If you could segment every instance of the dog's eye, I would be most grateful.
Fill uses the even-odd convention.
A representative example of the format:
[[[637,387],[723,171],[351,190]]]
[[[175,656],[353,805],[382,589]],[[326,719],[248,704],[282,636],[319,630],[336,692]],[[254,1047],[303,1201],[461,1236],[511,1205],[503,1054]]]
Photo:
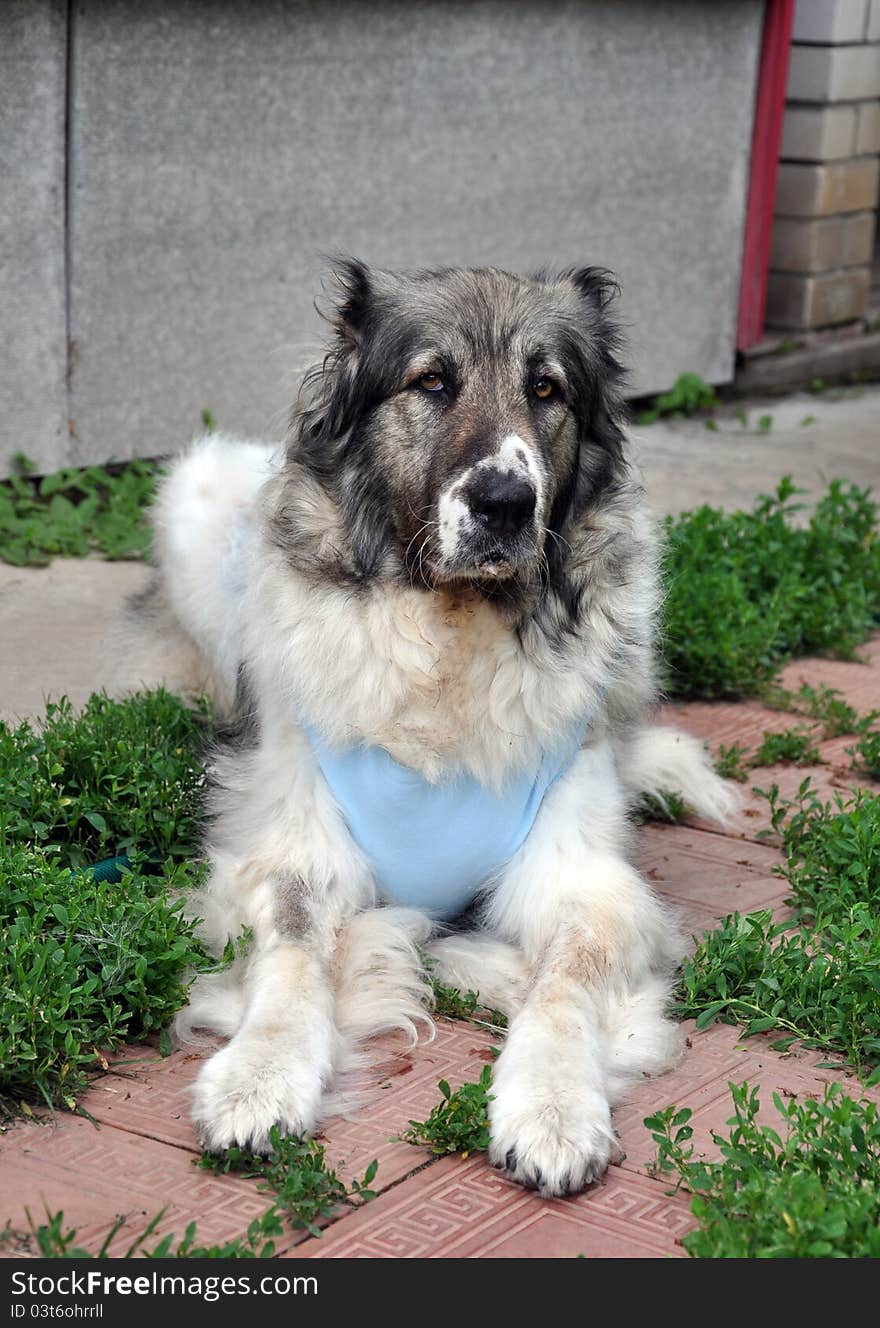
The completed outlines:
[[[430,393],[435,393],[443,391],[445,386],[443,379],[438,373],[425,373],[420,376],[417,381],[418,387],[424,391]]]
[[[546,400],[554,395],[556,391],[556,384],[550,379],[546,377],[539,377],[532,383],[532,389],[535,396],[542,400]]]

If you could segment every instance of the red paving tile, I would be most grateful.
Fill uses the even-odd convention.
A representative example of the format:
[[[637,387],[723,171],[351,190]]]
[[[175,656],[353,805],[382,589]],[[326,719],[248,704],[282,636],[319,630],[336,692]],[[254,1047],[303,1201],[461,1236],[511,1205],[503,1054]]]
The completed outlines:
[[[384,1072],[364,1090],[365,1103],[346,1117],[335,1117],[324,1125],[321,1136],[326,1145],[327,1160],[344,1178],[359,1177],[374,1158],[380,1162],[376,1188],[384,1188],[410,1173],[418,1163],[410,1145],[394,1141],[411,1119],[423,1119],[437,1100],[437,1082],[444,1078],[454,1086],[479,1076],[494,1040],[477,1027],[438,1019],[435,1037],[409,1052],[402,1040],[391,1037],[376,1041],[376,1058]],[[168,1057],[129,1065],[124,1074],[113,1073],[102,1077],[83,1099],[83,1105],[100,1123],[173,1145],[193,1155],[199,1151],[189,1116],[190,1091],[204,1056],[179,1050]]]
[[[880,1101],[880,1089],[864,1090],[842,1065],[838,1070],[819,1068],[819,1062],[827,1062],[830,1057],[802,1050],[781,1054],[770,1049],[771,1035],[743,1039],[742,1030],[728,1025],[717,1025],[698,1033],[690,1020],[685,1026],[691,1043],[681,1063],[666,1075],[634,1086],[625,1103],[614,1112],[614,1120],[626,1157],[622,1168],[642,1172],[657,1153],[650,1135],[643,1127],[644,1118],[672,1104],[692,1108],[693,1145],[699,1156],[718,1156],[711,1140],[712,1131],[728,1134],[725,1126],[733,1111],[728,1083],[760,1085],[761,1122],[778,1124],[778,1115],[773,1104],[774,1091],[784,1097],[821,1096],[827,1083],[840,1082],[850,1093]]]
[[[824,685],[840,691],[853,706],[863,712],[876,708],[880,709],[880,636],[876,636],[859,650],[859,659],[865,662],[853,662],[824,659],[814,659],[794,660],[785,667],[780,677],[781,684],[791,690],[797,690],[804,682],[814,687]]]
[[[789,713],[770,710],[755,702],[729,703],[688,702],[666,704],[657,716],[660,723],[683,729],[708,743],[713,753],[717,753],[720,745],[730,746],[735,743],[750,749],[760,744],[765,731],[778,732],[790,727],[798,720]]]
[[[290,1257],[333,1258],[442,1258],[601,1257],[668,1257],[682,1254],[675,1241],[692,1224],[686,1197],[666,1198],[662,1185],[646,1177],[612,1167],[605,1180],[577,1198],[547,1201],[509,1181],[490,1168],[484,1157],[446,1158],[333,1226],[322,1238],[305,1242]]]
[[[117,1215],[126,1215],[126,1227],[116,1235],[109,1252],[123,1253],[132,1240],[163,1207],[167,1208],[159,1232],[175,1231],[181,1238],[188,1223],[198,1217],[199,1240],[207,1244],[241,1235],[250,1221],[270,1205],[253,1182],[235,1177],[218,1177],[193,1165],[193,1156],[169,1145],[119,1129],[97,1128],[84,1118],[60,1114],[56,1126],[23,1125],[10,1130],[0,1146],[0,1187],[4,1222],[7,1218],[15,1230],[28,1229],[27,1208],[37,1224],[47,1211],[63,1210],[66,1226],[77,1229],[77,1243],[92,1249],[99,1247]]]
[[[816,1068],[818,1053],[781,1054],[770,1050],[767,1037],[743,1040],[741,1030],[720,1025],[690,1036],[691,1045],[679,1065],[662,1078],[638,1083],[613,1115],[627,1158],[601,1183],[577,1198],[547,1202],[505,1180],[480,1157],[432,1159],[426,1152],[395,1140],[411,1118],[422,1119],[438,1099],[437,1081],[475,1079],[487,1058],[491,1038],[475,1027],[439,1021],[436,1039],[408,1050],[390,1038],[378,1043],[379,1069],[360,1110],[328,1122],[323,1133],[329,1161],[347,1179],[361,1174],[372,1159],[379,1159],[375,1201],[345,1213],[318,1239],[293,1233],[282,1247],[288,1257],[668,1257],[683,1254],[677,1241],[691,1223],[688,1200],[645,1173],[655,1150],[642,1118],[671,1103],[692,1107],[696,1149],[712,1152],[711,1132],[723,1130],[731,1109],[728,1081],[761,1083],[762,1118],[773,1120],[772,1093],[821,1093],[824,1083],[844,1074]],[[189,1220],[198,1219],[199,1240],[210,1243],[237,1235],[269,1204],[252,1181],[214,1176],[192,1166],[197,1149],[189,1119],[188,1098],[203,1055],[182,1049],[163,1059],[152,1048],[127,1048],[109,1074],[97,1081],[83,1103],[100,1125],[63,1115],[56,1126],[18,1125],[0,1139],[0,1217],[24,1230],[26,1206],[38,1221],[45,1207],[64,1210],[66,1223],[78,1228],[80,1243],[95,1249],[119,1212],[130,1219],[112,1247],[118,1253],[162,1206],[169,1206],[161,1229],[182,1232]],[[784,907],[786,883],[772,872],[780,858],[774,846],[755,837],[769,822],[766,802],[745,790],[745,806],[726,834],[699,825],[643,827],[638,837],[638,865],[679,916],[684,931],[701,931],[729,912]],[[779,731],[798,719],[754,704],[718,705],[666,706],[660,717],[709,740],[714,750],[720,742],[757,743],[765,730]],[[870,664],[798,660],[783,672],[784,685],[796,689],[802,681],[836,687],[861,711],[880,706],[880,636],[864,650]],[[754,783],[793,795],[806,773],[824,797],[857,783],[845,750],[851,738],[821,744],[825,764],[806,771],[783,766],[754,772]]]

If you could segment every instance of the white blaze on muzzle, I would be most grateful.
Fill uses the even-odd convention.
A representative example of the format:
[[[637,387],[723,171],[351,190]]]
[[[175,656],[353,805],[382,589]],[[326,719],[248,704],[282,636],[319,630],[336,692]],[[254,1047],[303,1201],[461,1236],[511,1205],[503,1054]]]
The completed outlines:
[[[502,474],[515,476],[529,483],[535,492],[535,511],[532,519],[536,532],[544,522],[543,504],[545,488],[543,468],[533,448],[516,433],[509,433],[502,438],[495,450],[457,476],[441,494],[438,504],[439,546],[444,561],[452,565],[458,560],[462,546],[469,536],[475,535],[479,531],[478,519],[465,496],[482,471],[495,470]]]

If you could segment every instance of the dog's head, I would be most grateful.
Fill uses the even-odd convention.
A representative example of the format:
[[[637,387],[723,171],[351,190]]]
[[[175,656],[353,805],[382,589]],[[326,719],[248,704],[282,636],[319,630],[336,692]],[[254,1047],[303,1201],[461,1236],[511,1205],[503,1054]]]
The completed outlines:
[[[321,481],[340,510],[361,576],[399,571],[424,586],[467,582],[486,593],[539,584],[559,558],[572,522],[616,476],[622,466],[619,385],[622,371],[615,357],[616,333],[605,311],[615,286],[607,273],[590,267],[554,277],[523,278],[492,269],[402,273],[371,271],[358,261],[345,261],[336,273],[341,295],[334,313],[336,345],[311,381],[311,402],[295,414],[293,449],[296,460]]]

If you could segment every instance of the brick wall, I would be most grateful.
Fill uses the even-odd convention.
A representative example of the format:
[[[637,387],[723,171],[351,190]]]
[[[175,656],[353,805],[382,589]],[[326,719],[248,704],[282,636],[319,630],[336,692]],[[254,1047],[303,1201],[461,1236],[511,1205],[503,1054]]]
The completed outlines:
[[[877,219],[880,155],[880,0],[797,0],[773,230],[766,320],[768,325],[800,331],[851,322],[865,315]]]

